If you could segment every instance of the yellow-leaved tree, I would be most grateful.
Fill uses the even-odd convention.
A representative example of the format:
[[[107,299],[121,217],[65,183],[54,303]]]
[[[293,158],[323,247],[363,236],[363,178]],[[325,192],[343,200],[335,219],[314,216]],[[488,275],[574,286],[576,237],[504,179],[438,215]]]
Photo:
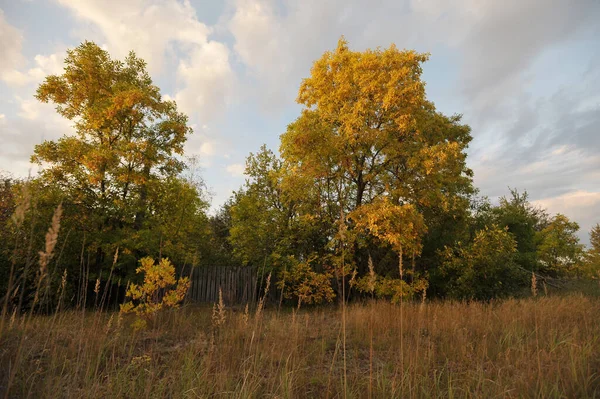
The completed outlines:
[[[386,49],[351,51],[343,37],[334,52],[327,52],[314,63],[310,76],[302,81],[297,101],[305,106],[300,116],[281,137],[281,151],[285,178],[282,184],[288,199],[300,203],[308,196],[315,199],[313,208],[299,210],[323,218],[328,218],[331,226],[346,224],[346,245],[351,251],[345,262],[357,264],[360,275],[367,272],[366,256],[360,256],[360,245],[366,245],[364,233],[390,244],[397,253],[401,266],[403,257],[419,255],[425,226],[441,214],[451,213],[455,209],[466,209],[471,188],[472,173],[466,166],[466,148],[471,139],[470,128],[460,123],[460,116],[444,116],[425,97],[425,83],[421,80],[422,66],[429,56],[410,50],[399,50],[393,45]],[[336,237],[333,227],[328,237]],[[339,244],[331,248],[344,248]]]
[[[160,309],[178,307],[185,297],[190,286],[190,281],[188,277],[183,277],[177,280],[175,277],[175,268],[167,258],[163,258],[157,265],[151,257],[146,257],[140,260],[140,266],[136,269],[136,273],[144,273],[144,281],[141,285],[135,284],[130,284],[125,295],[132,300],[121,305],[120,309],[122,313],[129,313],[133,312],[140,316],[148,318],[154,316]],[[145,320],[139,318],[140,322],[137,326],[145,326]]]

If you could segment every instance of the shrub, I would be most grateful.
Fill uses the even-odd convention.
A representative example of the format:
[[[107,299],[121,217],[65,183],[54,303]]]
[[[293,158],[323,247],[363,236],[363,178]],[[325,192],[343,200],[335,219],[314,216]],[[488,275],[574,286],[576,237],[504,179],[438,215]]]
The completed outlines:
[[[163,258],[157,265],[151,257],[145,257],[140,260],[141,266],[136,269],[136,273],[144,273],[144,281],[142,285],[130,284],[125,295],[132,300],[121,305],[120,309],[122,313],[133,313],[146,318],[150,317],[163,308],[173,308],[178,307],[179,303],[184,299],[190,285],[189,278],[185,277],[176,280],[175,275],[175,269],[171,262],[167,258]],[[136,325],[146,325],[141,322]]]
[[[401,298],[408,299],[413,299],[416,297],[422,296],[428,287],[428,281],[424,278],[419,278],[410,283],[400,279],[386,276],[380,276],[376,275],[368,275],[357,279],[355,285],[359,292],[370,294],[378,298],[386,298],[390,299],[392,303],[399,303]]]
[[[335,294],[331,285],[331,273],[319,273],[312,270],[310,263],[313,258],[307,261],[298,263],[289,270],[285,270],[282,274],[282,278],[277,285],[284,290],[284,296],[289,299],[292,298],[297,299],[299,308],[303,304],[318,304],[325,301],[330,302],[334,299]]]
[[[474,240],[466,245],[459,243],[455,249],[446,247],[442,252],[443,262],[441,270],[442,274],[447,280],[448,295],[455,298],[483,300],[515,294],[527,282],[526,275],[515,261],[516,243],[513,237],[506,229],[501,229],[496,226],[486,227],[475,234]]]

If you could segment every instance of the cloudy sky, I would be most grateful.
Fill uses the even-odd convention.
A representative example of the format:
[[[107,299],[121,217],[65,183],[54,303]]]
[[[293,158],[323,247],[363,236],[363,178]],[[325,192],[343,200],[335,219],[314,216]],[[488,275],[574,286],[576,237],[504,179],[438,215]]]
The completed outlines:
[[[180,109],[188,114],[195,132],[186,145],[187,154],[200,156],[204,177],[213,194],[215,208],[243,183],[244,158],[264,143],[277,150],[280,135],[301,110],[295,101],[301,79],[307,76],[312,62],[327,50],[333,49],[341,35],[345,35],[354,50],[395,45],[432,54],[424,69],[428,96],[443,113],[463,113],[465,122],[472,126],[474,139],[469,150],[469,163],[482,194],[494,199],[508,193],[508,186],[528,191],[532,200],[554,212],[562,212],[580,223],[584,242],[591,226],[600,221],[600,11],[599,0],[371,0],[229,0],[0,0],[0,169],[22,177],[37,170],[28,163],[35,144],[47,139],[55,139],[72,130],[69,123],[56,115],[51,105],[40,104],[32,97],[36,87],[46,75],[60,73],[65,52],[85,39],[94,41],[121,59],[132,49],[148,62],[149,71],[162,93],[176,100]]]

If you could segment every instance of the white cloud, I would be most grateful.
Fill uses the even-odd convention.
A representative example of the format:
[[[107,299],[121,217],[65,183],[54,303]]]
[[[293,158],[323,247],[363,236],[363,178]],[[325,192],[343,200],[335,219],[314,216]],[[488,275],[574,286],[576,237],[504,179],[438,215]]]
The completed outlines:
[[[551,154],[554,155],[559,155],[563,154],[567,151],[569,150],[569,146],[565,145],[562,145],[556,148],[557,149],[552,150]]]
[[[15,99],[19,105],[20,111],[16,114],[20,117],[29,121],[37,121],[46,128],[50,132],[61,132],[61,135],[50,134],[50,137],[44,137],[47,139],[53,139],[58,138],[63,134],[73,132],[72,126],[73,122],[64,118],[57,113],[53,104],[40,102],[34,98],[26,99],[16,96]],[[36,133],[44,135],[47,130],[42,130]]]
[[[190,116],[198,115],[201,119],[205,120],[224,110],[231,101],[235,76],[229,63],[229,49],[221,43],[214,41],[209,41],[204,45],[191,51],[189,57],[180,61],[177,71],[178,80],[183,84],[183,88],[177,92],[175,99],[180,109]]]
[[[215,150],[212,142],[204,142],[200,147],[200,153],[207,156],[211,156],[214,155]]]
[[[74,132],[71,121],[65,119],[58,115],[51,104],[40,103],[35,100],[28,100],[18,97],[14,97],[19,107],[18,115],[11,117],[10,116],[0,119],[0,136],[2,144],[0,148],[0,169],[9,171],[17,176],[25,177],[31,172],[35,173],[38,167],[33,167],[29,162],[29,158],[33,153],[35,145],[45,140],[55,140],[66,134],[70,134]]]
[[[283,23],[279,21],[273,10],[272,1],[248,0],[239,0],[236,4],[236,10],[229,24],[230,29],[236,40],[234,48],[244,63],[249,66],[256,69],[266,69],[273,71],[290,61],[284,57],[280,57],[280,61],[277,65],[272,62],[277,55],[287,51],[284,46],[286,39]]]
[[[10,86],[23,86],[32,83],[40,83],[46,75],[61,73],[64,56],[64,52],[58,52],[47,56],[43,55],[35,55],[34,60],[35,66],[23,72],[21,68],[27,63],[22,54],[22,47],[23,37],[21,32],[6,21],[3,11],[0,8],[0,55],[0,78]]]
[[[7,22],[4,15],[4,13],[0,8],[0,55],[0,78],[5,81],[10,82],[11,73],[22,65],[24,61],[21,51],[23,38],[22,33],[16,28]]]
[[[60,4],[72,10],[76,17],[86,24],[90,22],[101,32],[108,50],[117,57],[122,58],[133,50],[148,63],[151,71],[158,72],[162,69],[166,50],[172,50],[171,46],[175,41],[188,45],[201,45],[205,43],[210,30],[207,26],[197,20],[195,10],[188,1],[181,2],[172,0],[155,1],[135,0],[124,1],[118,0],[107,0],[103,1],[87,0],[57,0]]]
[[[585,208],[600,205],[600,192],[591,192],[580,190],[570,192],[557,197],[541,199],[533,202],[536,204],[547,208],[556,213],[566,213],[575,208]]]
[[[34,120],[38,118],[39,112],[41,108],[40,103],[35,100],[25,99],[20,98],[22,97],[15,97],[20,104],[20,110],[17,115],[23,118],[30,120]]]
[[[244,175],[245,167],[243,164],[236,163],[238,164],[231,164],[226,167],[226,171],[232,176],[235,177],[239,177]]]
[[[34,59],[36,66],[23,72],[17,69],[7,70],[2,77],[10,86],[24,86],[33,83],[38,84],[42,82],[47,75],[62,73],[65,53],[63,52],[57,52],[47,56],[43,55],[36,55]]]

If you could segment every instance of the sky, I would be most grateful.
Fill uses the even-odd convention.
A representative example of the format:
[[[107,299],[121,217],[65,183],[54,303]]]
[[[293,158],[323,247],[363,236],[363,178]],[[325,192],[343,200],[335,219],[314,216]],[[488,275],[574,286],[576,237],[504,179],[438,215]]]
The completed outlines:
[[[94,41],[120,60],[131,50],[148,62],[148,71],[164,96],[176,100],[179,109],[188,115],[194,132],[187,141],[185,154],[198,156],[202,175],[212,195],[212,206],[214,210],[244,183],[244,159],[263,144],[277,151],[280,136],[301,111],[295,100],[301,80],[309,75],[311,64],[326,51],[333,50],[343,34],[352,50],[395,46],[432,54],[423,72],[428,97],[442,113],[463,115],[463,121],[472,127],[473,140],[468,151],[468,165],[474,172],[474,181],[481,194],[495,201],[513,188],[527,191],[532,201],[554,213],[561,212],[579,223],[582,242],[588,242],[588,230],[600,220],[600,22],[600,0],[363,0],[0,0],[0,170],[18,177],[36,173],[37,167],[28,162],[36,144],[72,133],[71,123],[56,115],[52,105],[39,103],[32,95],[47,74],[61,74],[66,49],[75,47],[84,40]]]

